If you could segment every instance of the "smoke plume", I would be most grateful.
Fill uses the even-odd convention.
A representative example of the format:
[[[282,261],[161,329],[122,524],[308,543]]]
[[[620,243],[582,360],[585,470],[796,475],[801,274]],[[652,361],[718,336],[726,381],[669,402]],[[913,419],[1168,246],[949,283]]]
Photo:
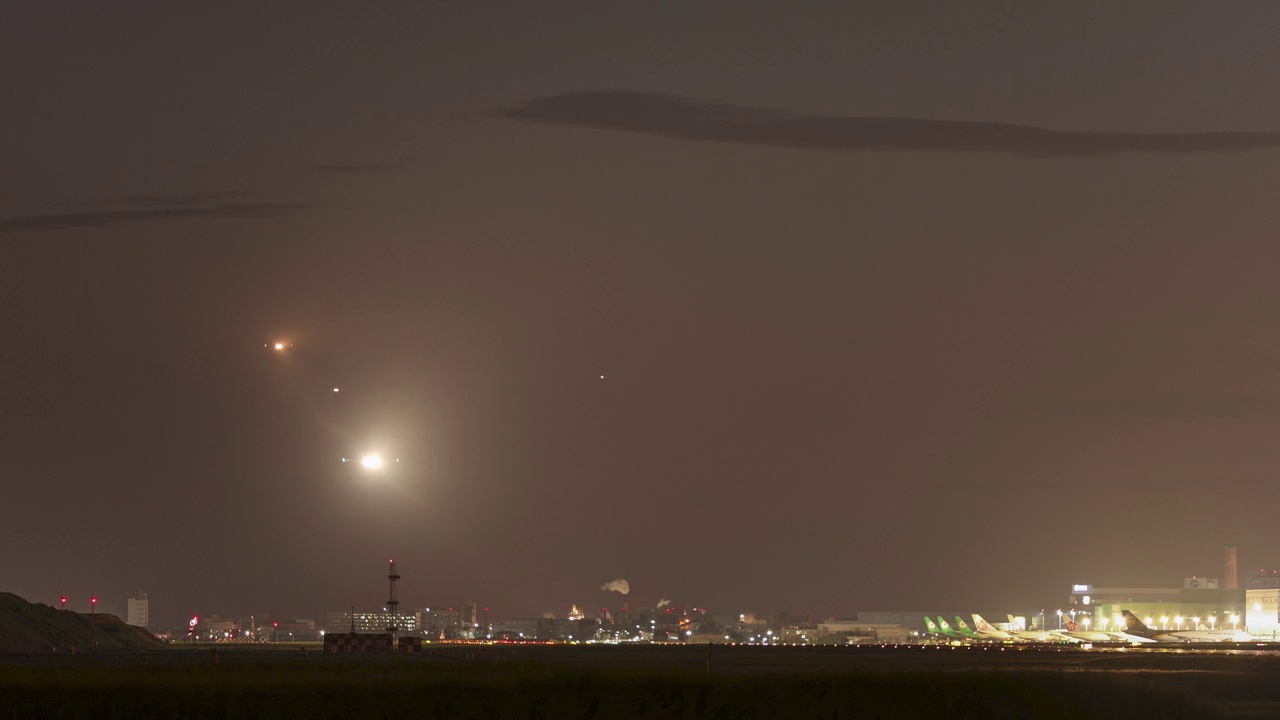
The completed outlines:
[[[604,584],[600,589],[606,591],[618,592],[624,595],[628,595],[630,590],[628,581],[624,579],[617,579]]]

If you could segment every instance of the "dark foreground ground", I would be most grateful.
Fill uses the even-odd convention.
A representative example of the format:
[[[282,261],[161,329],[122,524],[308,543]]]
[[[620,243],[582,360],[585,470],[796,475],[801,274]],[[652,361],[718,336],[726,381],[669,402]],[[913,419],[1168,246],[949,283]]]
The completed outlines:
[[[324,656],[317,651],[253,647],[184,650],[138,655],[64,656],[0,656],[0,718],[760,718],[1280,718],[1280,653],[1262,651],[1134,650],[1084,651],[1058,648],[810,647],[711,647],[701,646],[431,646],[424,656]]]

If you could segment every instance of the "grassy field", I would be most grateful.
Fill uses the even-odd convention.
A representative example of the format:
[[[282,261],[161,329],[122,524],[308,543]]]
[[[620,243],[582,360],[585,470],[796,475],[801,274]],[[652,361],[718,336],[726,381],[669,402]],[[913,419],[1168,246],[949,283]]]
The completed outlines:
[[[99,653],[116,652],[135,653],[165,650],[165,646],[144,630],[127,625],[115,616],[107,614],[90,615],[61,610],[42,604],[31,603],[12,593],[0,593],[0,653]]]
[[[746,674],[724,674],[673,670],[570,667],[559,663],[513,662],[456,663],[438,658],[367,657],[279,658],[244,657],[238,660],[165,662],[152,658],[139,662],[81,663],[57,666],[11,666],[0,668],[0,718],[216,718],[220,720],[275,718],[575,718],[604,720],[614,718],[992,718],[1222,718],[1213,705],[1136,676],[1056,670],[981,670],[969,672],[858,671]]]

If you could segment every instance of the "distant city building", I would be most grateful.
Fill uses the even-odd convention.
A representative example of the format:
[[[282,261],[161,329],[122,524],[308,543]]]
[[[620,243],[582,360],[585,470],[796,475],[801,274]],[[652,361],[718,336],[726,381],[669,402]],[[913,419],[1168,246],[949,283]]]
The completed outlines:
[[[541,618],[516,618],[494,623],[492,633],[494,637],[504,637],[512,639],[526,639],[531,640],[536,638]]]
[[[393,623],[401,633],[414,633],[418,631],[418,619],[415,614],[398,613],[394,616],[386,612],[353,612],[323,611],[314,623],[323,633],[349,633],[353,630],[358,633],[385,633]]]
[[[874,623],[857,620],[846,620],[832,619],[818,623],[812,627],[782,628],[783,642],[818,643],[898,643],[907,642],[912,638],[913,630],[899,623]]]
[[[1149,602],[1169,602],[1178,600],[1183,588],[1143,588],[1121,587],[1101,587],[1088,584],[1074,584],[1069,597],[1069,604],[1073,606],[1083,606],[1118,603]]]
[[[1245,590],[1246,597],[1245,628],[1248,632],[1254,635],[1267,635],[1272,636],[1280,633],[1280,587],[1273,587],[1255,588],[1251,587]]]
[[[239,631],[239,623],[233,619],[222,618],[219,616],[213,615],[202,619],[201,624],[203,627],[203,634],[213,638],[226,637],[234,633]]]
[[[1262,573],[1250,576],[1247,582],[1247,589],[1274,588],[1280,588],[1280,575],[1273,571],[1270,573]]]
[[[1184,578],[1184,588],[1213,589],[1218,589],[1220,584],[1218,579],[1213,579],[1193,577]]]
[[[129,598],[127,601],[127,617],[126,622],[130,625],[144,628],[149,626],[149,602],[146,593],[140,591],[138,598]]]
[[[476,626],[479,622],[477,602],[466,602],[461,607],[461,624],[465,625]]]
[[[425,608],[419,615],[419,625],[424,632],[441,631],[463,625],[463,613],[456,608],[438,609]]]

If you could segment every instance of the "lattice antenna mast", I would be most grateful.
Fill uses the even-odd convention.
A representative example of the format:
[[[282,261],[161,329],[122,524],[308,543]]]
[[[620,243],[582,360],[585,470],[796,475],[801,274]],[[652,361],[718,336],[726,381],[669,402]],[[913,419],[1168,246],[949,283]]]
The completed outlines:
[[[387,629],[388,633],[395,638],[399,628],[397,627],[398,609],[399,604],[398,599],[397,586],[400,576],[396,569],[396,564],[394,560],[390,560],[389,565],[389,598],[387,602],[387,607],[390,613],[390,624]]]

